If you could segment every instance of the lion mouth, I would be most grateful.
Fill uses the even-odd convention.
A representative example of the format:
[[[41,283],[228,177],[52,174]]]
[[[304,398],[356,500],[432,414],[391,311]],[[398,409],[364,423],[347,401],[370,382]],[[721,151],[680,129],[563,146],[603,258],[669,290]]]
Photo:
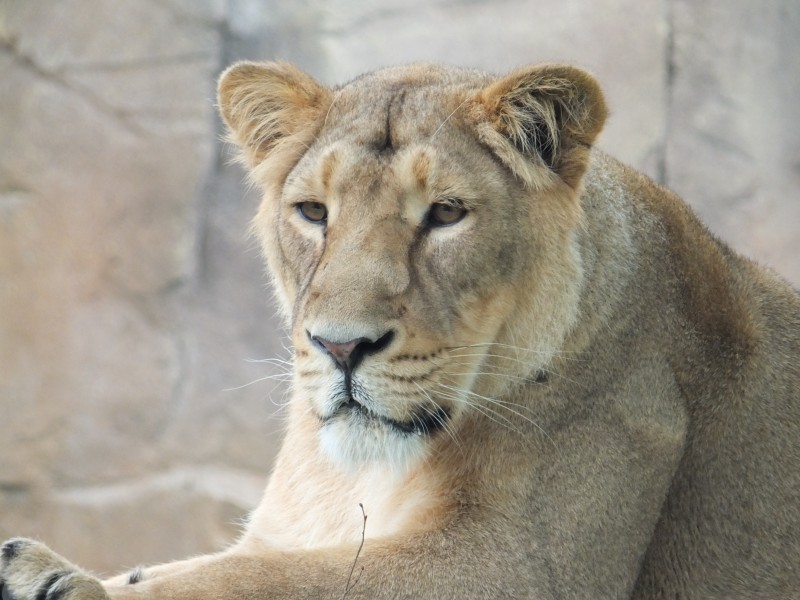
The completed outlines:
[[[406,435],[431,435],[444,428],[450,417],[449,411],[440,406],[428,408],[422,408],[409,419],[405,421],[397,420],[375,412],[370,409],[350,395],[349,399],[341,404],[331,415],[322,420],[324,424],[338,417],[347,416],[369,422],[377,422],[399,433]]]

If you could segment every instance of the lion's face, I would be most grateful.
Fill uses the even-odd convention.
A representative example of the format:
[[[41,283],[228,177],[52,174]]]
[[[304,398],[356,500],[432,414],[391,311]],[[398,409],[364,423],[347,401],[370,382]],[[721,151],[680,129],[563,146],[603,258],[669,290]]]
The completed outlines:
[[[276,243],[287,267],[282,274],[292,314],[293,339],[296,350],[296,392],[310,401],[313,413],[320,420],[322,441],[331,454],[353,464],[382,457],[403,464],[419,454],[431,436],[447,428],[475,398],[471,393],[480,366],[515,304],[513,288],[528,253],[526,211],[512,200],[514,187],[486,150],[462,154],[451,150],[464,143],[456,131],[420,129],[412,110],[392,117],[392,150],[379,150],[385,141],[385,106],[378,106],[370,114],[330,115],[329,120],[361,121],[355,133],[332,125],[290,173],[280,198],[266,202],[258,226],[277,228]],[[441,124],[447,114],[430,119]]]
[[[581,216],[574,192],[578,181],[566,182],[552,165],[524,165],[525,148],[500,147],[483,128],[498,129],[480,109],[498,100],[482,88],[489,82],[482,76],[418,67],[378,73],[334,92],[279,64],[282,91],[263,91],[265,71],[244,83],[221,84],[221,102],[226,119],[241,143],[266,194],[255,223],[291,327],[295,353],[294,402],[301,402],[317,421],[321,444],[336,463],[352,467],[381,460],[401,471],[423,456],[433,440],[445,435],[457,443],[459,424],[470,413],[511,422],[517,411],[495,399],[509,385],[521,385],[546,364],[573,321],[581,270],[570,238]],[[237,89],[240,103],[256,102],[260,91],[263,112],[254,135],[235,115]],[[253,120],[256,109],[250,105],[248,118]],[[290,131],[277,130],[290,122]]]

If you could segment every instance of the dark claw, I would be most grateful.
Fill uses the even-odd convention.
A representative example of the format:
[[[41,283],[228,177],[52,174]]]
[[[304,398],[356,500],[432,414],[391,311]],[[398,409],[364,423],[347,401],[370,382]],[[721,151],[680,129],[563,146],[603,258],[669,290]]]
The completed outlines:
[[[63,590],[51,594],[51,590],[58,581],[70,573],[61,572],[52,574],[38,592],[36,596],[36,600],[55,600],[63,594]]]
[[[127,583],[130,585],[134,585],[139,582],[143,580],[144,576],[144,572],[141,567],[137,567],[129,574]]]
[[[20,548],[28,543],[27,540],[19,539],[13,539],[4,543],[0,549],[0,553],[3,559],[7,561],[13,559],[17,554]],[[4,596],[2,600],[7,600]]]
[[[0,598],[3,600],[17,600],[11,593],[6,585],[0,583]],[[5,545],[2,549],[5,550]]]

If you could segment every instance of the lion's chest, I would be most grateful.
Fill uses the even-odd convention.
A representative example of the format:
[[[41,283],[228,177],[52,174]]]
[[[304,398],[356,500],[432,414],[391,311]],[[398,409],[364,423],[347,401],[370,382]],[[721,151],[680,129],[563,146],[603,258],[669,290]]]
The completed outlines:
[[[439,519],[445,509],[440,487],[430,473],[400,478],[379,469],[352,477],[318,472],[304,480],[296,474],[282,482],[277,471],[261,504],[254,514],[247,533],[272,547],[284,549],[308,549],[360,542],[362,534],[367,538],[381,538],[404,532],[430,528],[433,522]]]

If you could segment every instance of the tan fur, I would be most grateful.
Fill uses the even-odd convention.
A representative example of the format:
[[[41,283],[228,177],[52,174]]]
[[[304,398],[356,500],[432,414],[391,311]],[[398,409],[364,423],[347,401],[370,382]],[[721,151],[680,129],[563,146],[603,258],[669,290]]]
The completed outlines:
[[[327,89],[287,64],[241,63],[222,74],[219,91],[221,113],[264,197],[254,223],[293,337],[295,375],[286,438],[261,503],[238,543],[220,554],[164,565],[100,583],[37,543],[19,539],[5,545],[0,575],[4,598],[118,599],[317,598],[797,598],[800,594],[800,298],[789,286],[712,237],[683,202],[645,177],[590,148],[607,117],[602,93],[591,75],[561,64],[527,67],[504,77],[427,65],[392,68],[365,75],[340,88]],[[466,211],[460,221],[442,228],[430,217],[435,204]],[[306,221],[298,207],[307,202],[324,204],[327,221]],[[363,526],[367,542],[358,554]]]

